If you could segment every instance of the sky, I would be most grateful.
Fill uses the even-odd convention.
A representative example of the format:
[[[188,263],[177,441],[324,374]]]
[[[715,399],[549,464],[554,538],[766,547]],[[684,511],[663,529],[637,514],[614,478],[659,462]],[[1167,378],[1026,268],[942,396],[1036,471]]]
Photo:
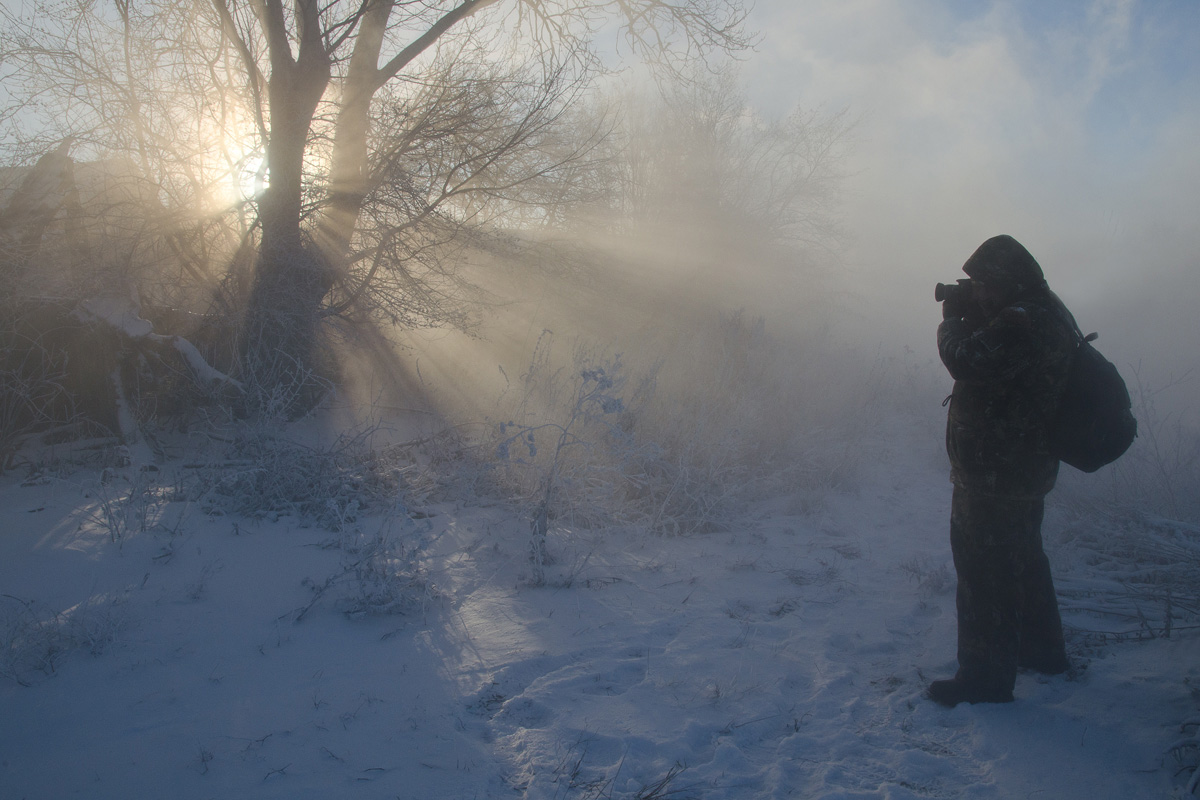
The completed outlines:
[[[1171,346],[1200,342],[1193,306],[1200,296],[1200,225],[1196,211],[1200,182],[1200,2],[1111,0],[959,2],[955,0],[758,0],[749,20],[762,39],[741,69],[751,103],[769,114],[800,107],[848,111],[858,121],[847,165],[845,212],[851,242],[845,266],[862,292],[862,309],[916,348],[929,348],[937,315],[932,299],[933,283],[961,277],[960,266],[981,241],[1006,232],[1024,243],[1041,263],[1052,287],[1071,305],[1085,330],[1101,330],[1101,345],[1123,360],[1164,362],[1160,370],[1196,368],[1195,356]]]

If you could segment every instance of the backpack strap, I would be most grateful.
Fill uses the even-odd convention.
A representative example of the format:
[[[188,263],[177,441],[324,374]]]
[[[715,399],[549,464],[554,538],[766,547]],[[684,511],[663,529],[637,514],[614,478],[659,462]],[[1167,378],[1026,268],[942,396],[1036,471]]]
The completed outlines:
[[[1089,343],[1097,339],[1099,334],[1094,332],[1084,335],[1072,313],[1058,296],[1049,288],[1047,283],[1044,280],[1038,288],[1041,288],[1064,316],[1076,338],[1076,344],[1080,345],[1084,343]]]

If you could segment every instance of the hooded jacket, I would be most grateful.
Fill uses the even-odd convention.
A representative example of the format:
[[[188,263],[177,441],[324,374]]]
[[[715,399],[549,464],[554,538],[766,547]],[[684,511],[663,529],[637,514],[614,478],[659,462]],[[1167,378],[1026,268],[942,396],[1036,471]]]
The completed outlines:
[[[1012,237],[998,236],[985,242],[964,265],[964,272],[974,279],[1004,290],[1011,298],[1006,306],[987,319],[946,318],[938,328],[939,356],[955,381],[948,416],[946,438],[952,481],[961,488],[993,495],[1022,496],[1044,495],[1055,485],[1059,461],[1050,453],[1049,426],[1062,396],[1076,343],[1073,329],[1060,302],[1046,285],[1041,268],[1031,254]]]

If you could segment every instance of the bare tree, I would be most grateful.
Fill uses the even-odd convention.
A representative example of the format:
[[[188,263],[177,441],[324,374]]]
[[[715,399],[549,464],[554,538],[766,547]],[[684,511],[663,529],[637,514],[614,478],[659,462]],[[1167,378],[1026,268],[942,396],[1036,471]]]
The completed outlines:
[[[254,218],[234,199],[230,175],[238,171],[233,137],[224,135],[240,124],[231,68],[239,65],[209,37],[211,55],[194,59],[208,27],[217,19],[211,9],[185,0],[175,14],[157,14],[155,8],[119,1],[109,8],[68,0],[36,7],[27,17],[16,17],[4,9],[0,37],[7,103],[0,111],[0,131],[8,163],[21,163],[54,148],[89,162],[74,171],[82,203],[59,213],[71,217],[77,258],[88,260],[93,279],[97,277],[96,260],[122,263],[125,271],[145,269],[147,273],[134,279],[147,302],[182,305],[180,287],[211,287]]]
[[[557,127],[602,67],[595,45],[601,38],[671,69],[714,50],[735,51],[747,46],[740,0],[291,0],[150,0],[137,4],[116,0],[114,8],[69,0],[49,9],[46,2],[25,18],[4,11],[6,84],[14,100],[0,115],[10,133],[41,109],[44,129],[75,136],[94,153],[129,152],[164,208],[191,210],[191,225],[175,228],[166,240],[189,280],[207,279],[213,249],[254,242],[257,248],[248,290],[243,370],[256,371],[268,363],[308,367],[320,316],[357,310],[382,310],[399,320],[416,320],[438,308],[438,270],[410,268],[438,246],[460,235],[465,224],[502,211],[527,213],[531,206],[566,197],[596,141],[596,133],[573,142],[563,139]],[[259,192],[246,199],[251,217],[202,212],[217,182],[254,170],[255,152],[262,157]],[[574,175],[551,190],[554,176]]]
[[[226,32],[241,54],[253,88],[267,100],[266,161],[271,183],[259,202],[262,242],[249,309],[250,363],[288,354],[299,364],[309,360],[304,348],[314,341],[312,316],[346,278],[360,222],[369,203],[375,241],[358,242],[371,254],[372,265],[336,307],[363,299],[385,260],[409,289],[390,296],[416,303],[387,303],[389,309],[412,309],[434,296],[429,283],[410,280],[413,249],[430,247],[428,220],[443,223],[443,235],[457,226],[445,222],[471,212],[461,204],[510,196],[557,166],[537,157],[546,133],[598,66],[588,46],[598,24],[612,14],[622,19],[627,40],[638,51],[666,52],[674,41],[694,50],[743,47],[739,10],[731,0],[600,0],[564,2],[541,0],[467,0],[415,3],[384,0],[320,6],[313,0],[298,0],[289,17],[279,0],[251,2],[254,26],[230,0],[214,0]],[[324,195],[312,228],[302,228],[303,164],[316,131],[329,136]],[[396,127],[372,137],[372,113],[390,108]],[[556,164],[577,160],[587,147],[566,152]],[[332,122],[328,127],[317,121],[324,102]],[[423,190],[392,190],[424,182]],[[392,223],[381,226],[380,209]],[[305,237],[315,233],[315,248]]]

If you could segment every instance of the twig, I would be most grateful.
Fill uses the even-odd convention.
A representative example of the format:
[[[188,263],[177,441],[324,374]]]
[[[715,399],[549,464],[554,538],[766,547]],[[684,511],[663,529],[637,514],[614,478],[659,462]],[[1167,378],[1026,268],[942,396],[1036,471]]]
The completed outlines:
[[[269,779],[275,775],[283,775],[286,771],[293,764],[289,763],[283,767],[268,772],[264,778],[264,782]]]

